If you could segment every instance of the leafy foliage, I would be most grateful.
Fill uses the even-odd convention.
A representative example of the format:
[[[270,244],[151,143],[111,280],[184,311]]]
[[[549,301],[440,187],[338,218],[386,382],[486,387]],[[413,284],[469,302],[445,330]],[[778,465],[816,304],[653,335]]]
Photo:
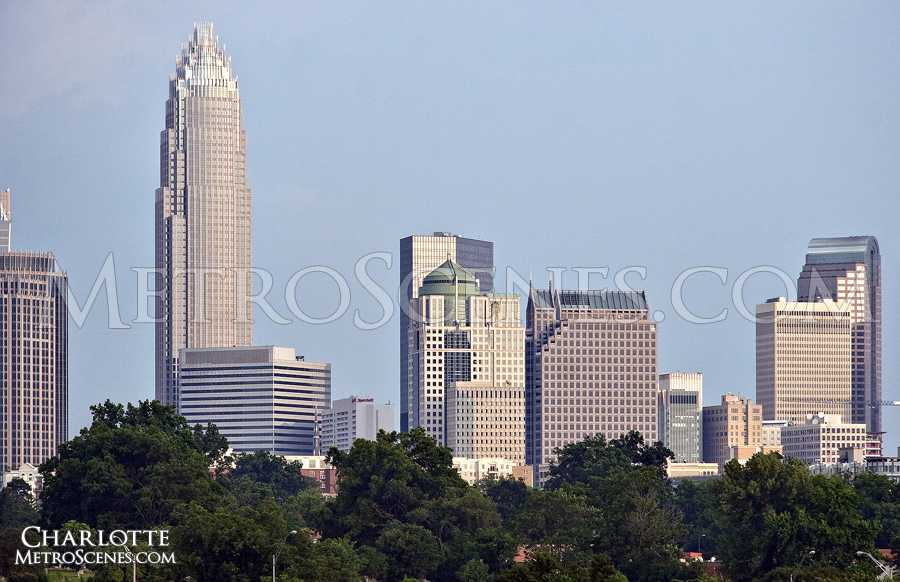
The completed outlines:
[[[590,521],[574,519],[573,524],[581,522],[581,535],[567,534],[572,540],[567,549],[580,553],[577,559],[583,564],[586,557],[585,539],[592,551],[608,553],[614,564],[633,580],[654,580],[680,570],[676,541],[684,537],[685,531],[680,522],[681,516],[674,499],[674,493],[665,475],[666,460],[674,455],[659,443],[647,447],[640,434],[633,431],[609,442],[601,433],[556,450],[557,462],[551,466],[548,489],[576,493],[584,496],[587,504],[596,512]]]
[[[39,468],[44,477],[44,489],[42,495],[42,511],[49,525],[57,527],[69,520],[80,521],[99,529],[152,529],[167,523],[176,505],[192,501],[205,505],[214,503],[220,491],[209,472],[206,457],[197,447],[194,434],[183,417],[176,414],[173,407],[166,407],[157,402],[142,401],[136,407],[129,404],[126,408],[108,401],[100,405],[92,406],[93,422],[90,428],[82,429],[80,435],[60,446],[58,455],[50,459]]]
[[[419,427],[406,434],[380,432],[376,441],[357,441],[348,453],[331,448],[326,459],[338,470],[338,495],[327,503],[317,527],[328,537],[347,537],[358,545],[367,558],[366,573],[384,580],[401,580],[405,575],[438,581],[456,579],[456,574],[469,560],[480,559],[495,571],[515,553],[515,545],[511,537],[502,531],[500,517],[494,505],[477,490],[468,486],[453,467],[450,450],[440,446]]]
[[[238,455],[234,460],[234,466],[220,475],[217,481],[230,490],[238,490],[242,484],[251,483],[266,484],[277,502],[281,504],[305,490],[318,489],[318,481],[302,474],[302,465],[298,462],[289,462],[283,457],[273,455],[266,450],[260,450],[253,453]]]
[[[757,579],[779,566],[796,566],[811,549],[817,552],[807,562],[832,565],[846,569],[855,559],[857,550],[874,550],[874,538],[881,525],[864,520],[859,510],[859,497],[850,485],[838,477],[815,476],[811,478],[805,466],[795,458],[785,462],[778,453],[756,454],[743,466],[735,461],[727,463],[724,476],[713,483],[717,498],[717,518],[719,551],[736,581]]]

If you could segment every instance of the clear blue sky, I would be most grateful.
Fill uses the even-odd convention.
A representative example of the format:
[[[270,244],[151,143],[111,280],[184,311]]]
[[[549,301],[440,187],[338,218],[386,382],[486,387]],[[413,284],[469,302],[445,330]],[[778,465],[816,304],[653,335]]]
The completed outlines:
[[[378,284],[397,292],[400,237],[442,230],[494,241],[498,288],[504,289],[507,267],[545,287],[550,267],[565,267],[564,284],[575,287],[574,267],[609,267],[609,279],[592,278],[591,287],[613,286],[613,273],[630,266],[646,267],[646,278],[628,275],[630,286],[647,290],[652,311],[661,311],[659,371],[701,371],[708,404],[727,391],[755,397],[754,327],[733,308],[732,285],[746,269],[769,264],[797,278],[810,237],[875,234],[884,260],[884,397],[899,399],[897,354],[900,322],[897,311],[900,201],[900,4],[887,2],[706,3],[576,2],[320,3],[11,1],[0,4],[0,187],[13,189],[13,248],[54,252],[82,303],[108,253],[115,257],[121,318],[129,323],[137,314],[135,267],[153,267],[153,193],[159,182],[159,140],[170,73],[195,21],[212,20],[238,74],[249,146],[249,183],[254,192],[254,264],[274,275],[273,306],[292,321],[278,326],[257,313],[254,343],[293,346],[308,359],[333,363],[333,396],[365,395],[398,402],[398,314],[376,331],[356,329],[353,312],[370,322],[383,316],[378,301],[355,280],[354,263],[377,250],[393,253],[393,266],[373,261],[369,271]],[[89,423],[88,405],[107,399],[131,401],[153,397],[153,327],[145,322],[109,330],[103,293],[81,329],[72,326],[70,341],[70,432]],[[316,264],[332,267],[349,281],[352,297],[348,313],[326,326],[302,323],[288,311],[281,296],[291,274]],[[711,274],[693,276],[684,288],[684,303],[697,314],[710,317],[729,307],[725,321],[707,325],[690,324],[676,314],[669,294],[679,272],[706,265],[729,269],[725,286]],[[319,318],[338,307],[337,286],[322,274],[304,276],[297,289],[299,306]],[[779,277],[762,274],[751,277],[743,296],[748,306],[785,293]],[[885,410],[887,452],[893,454],[900,441],[900,407]]]

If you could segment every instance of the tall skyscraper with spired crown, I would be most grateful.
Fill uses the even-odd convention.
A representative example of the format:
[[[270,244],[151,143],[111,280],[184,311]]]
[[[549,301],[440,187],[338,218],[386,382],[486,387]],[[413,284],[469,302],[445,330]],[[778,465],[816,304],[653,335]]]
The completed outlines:
[[[252,345],[252,317],[248,299],[252,291],[252,194],[246,179],[246,133],[242,129],[242,117],[237,78],[232,76],[231,64],[213,31],[212,23],[195,23],[193,34],[176,59],[176,73],[170,77],[165,129],[161,133],[160,158],[160,186],[156,191],[155,231],[156,249],[156,398],[165,404],[178,404],[178,349],[241,346]]]

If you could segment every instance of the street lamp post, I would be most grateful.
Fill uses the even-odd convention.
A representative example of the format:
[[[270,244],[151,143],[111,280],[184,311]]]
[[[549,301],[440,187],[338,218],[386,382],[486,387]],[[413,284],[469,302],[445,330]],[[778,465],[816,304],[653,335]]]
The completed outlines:
[[[706,537],[706,534],[700,534],[698,537],[698,552],[700,556],[701,561],[704,561],[702,552],[701,543],[702,537]]]
[[[794,576],[800,568],[807,557],[811,555],[815,554],[815,550],[811,550],[806,554],[805,554],[798,565],[793,572],[790,577],[790,582],[793,582]]]
[[[873,557],[870,553],[862,551],[855,552],[860,556],[865,555],[867,556],[882,570],[883,574],[886,574],[888,579],[891,580],[893,579],[893,567],[884,565],[882,562]]]
[[[136,558],[134,551],[126,546],[122,546],[125,550],[130,556],[132,560],[133,568],[133,582],[136,582],[136,567],[137,563]]]
[[[284,538],[275,554],[273,556],[272,579],[273,582],[276,582],[276,564],[278,557],[284,546],[288,540],[291,536],[297,533],[297,530],[292,530]]]

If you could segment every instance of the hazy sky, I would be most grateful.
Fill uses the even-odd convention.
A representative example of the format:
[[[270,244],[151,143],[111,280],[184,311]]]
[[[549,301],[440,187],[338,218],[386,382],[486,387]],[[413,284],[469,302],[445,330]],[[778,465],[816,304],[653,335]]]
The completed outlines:
[[[565,268],[564,286],[578,286],[573,268],[609,268],[609,278],[591,277],[591,288],[613,287],[615,273],[627,267],[646,267],[646,278],[628,274],[630,287],[647,290],[651,310],[661,312],[659,371],[703,371],[706,405],[727,391],[755,397],[754,325],[738,315],[731,294],[738,276],[756,266],[772,266],[797,279],[810,237],[877,235],[883,258],[883,382],[885,398],[900,399],[897,314],[900,199],[900,4],[892,2],[583,2],[322,3],[11,1],[0,3],[0,188],[13,190],[13,248],[54,253],[82,305],[109,253],[114,255],[120,316],[129,329],[110,329],[103,291],[81,328],[70,327],[70,433],[90,423],[89,405],[105,400],[134,401],[153,397],[153,325],[133,322],[138,312],[136,268],[153,267],[153,194],[159,183],[159,147],[170,73],[195,21],[212,21],[239,77],[254,203],[254,265],[272,273],[271,304],[291,323],[278,326],[257,309],[254,342],[294,347],[309,360],[332,362],[334,398],[370,395],[381,401],[399,401],[398,312],[378,330],[358,330],[353,315],[370,322],[383,318],[381,304],[356,280],[356,260],[372,252],[390,252],[393,265],[374,260],[367,271],[397,299],[400,237],[444,231],[494,241],[498,290],[505,290],[508,267],[545,288],[552,268]],[[285,307],[284,289],[292,274],[312,265],[330,267],[348,281],[351,294],[348,312],[329,325],[304,324]],[[297,285],[297,304],[310,317],[325,317],[339,307],[338,286],[326,274],[312,273]],[[684,285],[684,304],[696,315],[711,317],[728,308],[724,321],[700,326],[678,317],[670,295],[679,273],[701,265],[728,269],[725,285],[713,274],[694,275]],[[762,273],[750,277],[742,295],[747,307],[787,292],[779,276]],[[886,451],[893,455],[900,440],[899,408],[885,408]]]

